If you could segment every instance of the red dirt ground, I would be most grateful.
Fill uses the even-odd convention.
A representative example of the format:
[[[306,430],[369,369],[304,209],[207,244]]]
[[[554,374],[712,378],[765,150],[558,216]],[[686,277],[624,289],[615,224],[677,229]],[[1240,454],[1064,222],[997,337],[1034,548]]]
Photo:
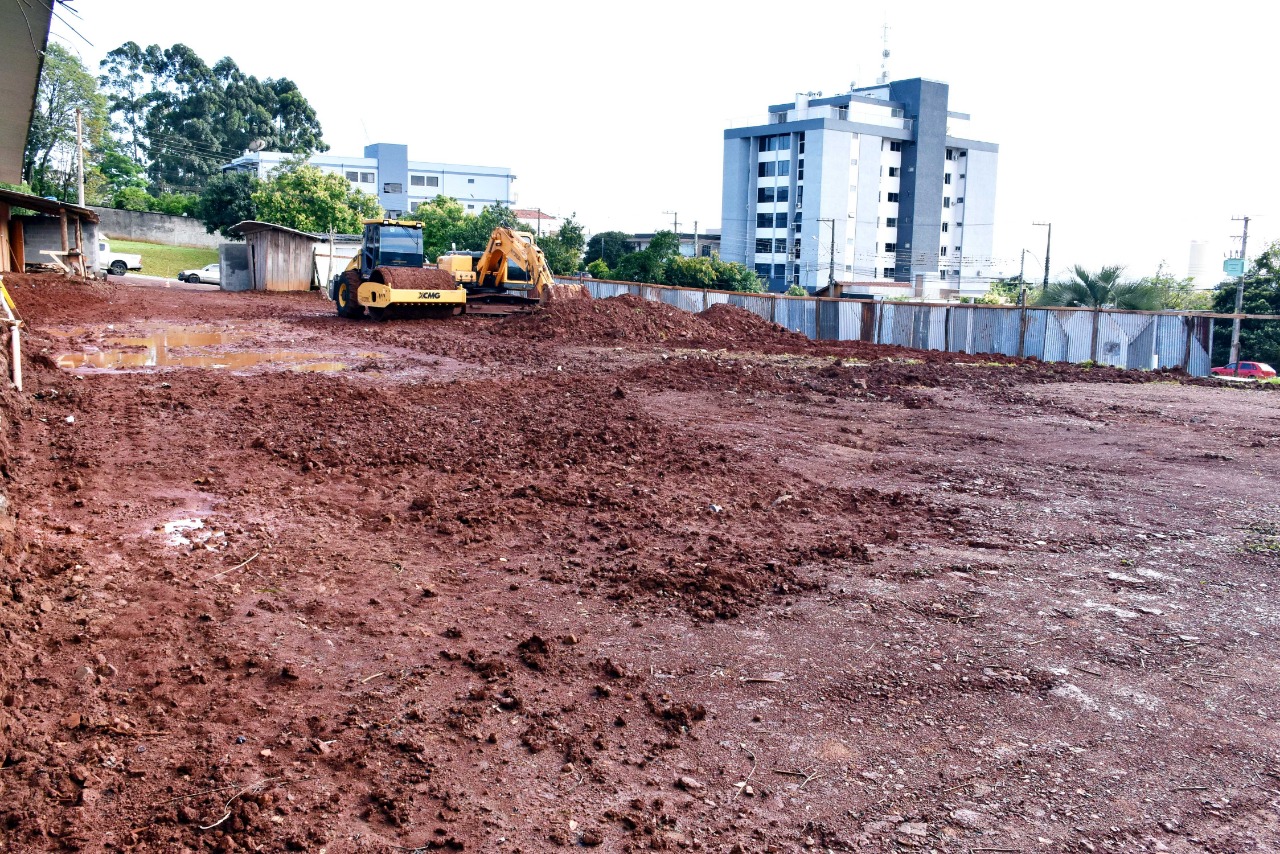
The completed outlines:
[[[344,322],[317,295],[208,294],[6,275],[27,324],[26,392],[4,396],[3,477],[16,528],[4,534],[0,606],[0,851],[551,851],[586,845],[610,851],[1273,851],[1280,847],[1280,664],[1277,596],[1280,397],[1262,389],[1187,384],[1175,376],[804,340],[729,307],[694,315],[628,298],[556,305],[530,318]],[[57,370],[54,358],[177,327],[233,334],[208,352],[255,350],[298,357],[249,369]],[[348,366],[341,373],[301,372],[311,355]]]

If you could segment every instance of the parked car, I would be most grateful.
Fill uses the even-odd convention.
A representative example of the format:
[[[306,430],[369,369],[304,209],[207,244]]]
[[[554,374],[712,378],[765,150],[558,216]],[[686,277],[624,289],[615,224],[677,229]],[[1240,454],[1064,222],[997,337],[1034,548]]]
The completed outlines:
[[[213,263],[199,269],[183,270],[177,274],[177,279],[190,283],[220,284],[220,267],[218,263]]]
[[[1238,376],[1242,378],[1265,379],[1276,378],[1277,372],[1269,365],[1264,363],[1247,361],[1239,361],[1237,371],[1237,363],[1230,363],[1226,365],[1212,368],[1211,373],[1218,376]]]
[[[124,275],[129,269],[142,270],[142,258],[140,254],[120,253],[112,252],[109,242],[106,238],[100,238],[98,242],[98,259],[95,269],[99,272],[106,272],[112,275]]]

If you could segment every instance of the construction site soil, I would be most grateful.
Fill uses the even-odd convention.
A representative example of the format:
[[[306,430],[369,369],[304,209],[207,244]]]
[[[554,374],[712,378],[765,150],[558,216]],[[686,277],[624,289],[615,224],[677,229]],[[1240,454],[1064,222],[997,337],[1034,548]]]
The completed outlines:
[[[374,322],[341,320],[317,294],[227,294],[5,275],[25,322],[25,391],[5,393],[0,464],[13,529],[4,531],[0,610],[0,851],[551,851],[584,846],[609,851],[1272,851],[1280,849],[1280,618],[1279,397],[1274,390],[1115,369],[808,340],[726,305],[695,315],[632,298],[556,302],[534,316]]]

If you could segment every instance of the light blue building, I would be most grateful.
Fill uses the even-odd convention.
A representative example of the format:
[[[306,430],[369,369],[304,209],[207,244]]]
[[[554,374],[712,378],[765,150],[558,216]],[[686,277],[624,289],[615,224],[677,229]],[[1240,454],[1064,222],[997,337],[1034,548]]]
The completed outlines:
[[[442,194],[458,199],[468,213],[477,213],[486,207],[498,204],[510,207],[518,201],[512,184],[516,178],[509,168],[451,164],[408,160],[407,145],[379,143],[366,146],[363,157],[345,156],[328,153],[312,155],[308,162],[324,171],[343,176],[354,188],[377,196],[381,205],[390,217],[411,214],[422,203]],[[223,167],[224,171],[250,171],[264,179],[283,162],[294,155],[266,151],[248,153]]]
[[[797,96],[795,102],[769,106],[767,124],[725,130],[721,257],[750,265],[778,292],[796,283],[812,291],[827,286],[832,274],[838,283],[897,282],[923,286],[923,296],[956,291],[964,295],[986,292],[991,272],[998,145],[964,137],[969,115],[949,110],[947,84],[918,78],[880,84],[825,98],[818,93]]]

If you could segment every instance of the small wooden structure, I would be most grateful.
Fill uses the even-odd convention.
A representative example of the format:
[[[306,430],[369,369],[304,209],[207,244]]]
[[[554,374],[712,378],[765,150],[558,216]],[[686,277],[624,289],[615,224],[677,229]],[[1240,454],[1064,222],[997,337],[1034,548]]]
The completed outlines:
[[[93,267],[97,256],[96,236],[86,244],[84,224],[98,224],[98,216],[87,208],[20,192],[0,188],[0,272],[23,271],[27,263],[56,263],[69,271],[84,275]],[[28,247],[29,240],[24,225],[31,217],[13,216],[13,208],[24,208],[58,218],[60,229],[60,250]]]
[[[317,236],[275,224],[256,221],[242,221],[231,229],[244,236],[249,254],[249,269],[252,290],[283,291],[307,291],[311,289],[314,276],[314,259]]]

